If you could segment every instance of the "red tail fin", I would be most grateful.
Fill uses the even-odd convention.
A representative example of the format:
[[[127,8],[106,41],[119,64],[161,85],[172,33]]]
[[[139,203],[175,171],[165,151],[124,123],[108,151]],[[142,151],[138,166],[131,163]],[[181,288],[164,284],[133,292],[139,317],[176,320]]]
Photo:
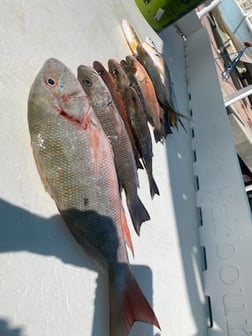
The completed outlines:
[[[137,321],[145,322],[156,326],[160,329],[159,323],[151,307],[148,302],[137,283],[136,280],[129,269],[129,275],[126,283],[123,289],[119,290],[113,290],[113,288],[110,288],[110,336],[128,336],[129,331],[134,322]]]

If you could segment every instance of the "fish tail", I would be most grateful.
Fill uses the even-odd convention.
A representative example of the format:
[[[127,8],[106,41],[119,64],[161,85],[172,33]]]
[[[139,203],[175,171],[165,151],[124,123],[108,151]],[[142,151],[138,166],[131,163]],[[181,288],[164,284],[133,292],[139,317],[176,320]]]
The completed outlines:
[[[171,128],[171,126],[168,121],[169,120],[165,120],[165,126],[164,124],[166,137],[168,134],[173,134],[173,132]]]
[[[154,136],[156,142],[163,142],[164,138],[165,138],[164,133],[163,127],[159,128],[161,129],[154,128],[153,132]]]
[[[186,133],[188,133],[183,123],[180,118],[178,120],[180,124],[183,128]]]
[[[172,134],[173,133],[171,127],[171,126],[168,121],[168,118],[164,116],[163,117],[161,120],[161,122],[163,130],[165,137],[166,138],[168,134]]]
[[[186,129],[183,123],[179,117],[183,118],[189,121],[191,120],[191,117],[186,116],[178,112],[171,110],[168,112],[168,118],[169,122],[171,125],[176,127],[178,131],[178,126],[177,122],[178,120],[181,126],[182,126],[186,133],[187,133]]]
[[[191,117],[189,116],[187,116],[183,114],[176,111],[174,111],[176,115],[181,117],[189,121],[191,121]]]
[[[175,127],[178,131],[178,126],[177,121],[179,121],[179,122],[184,129],[186,132],[186,130],[183,123],[182,122],[179,117],[180,117],[189,121],[191,121],[191,117],[189,116],[187,116],[181,113],[176,111],[167,101],[166,104],[160,103],[164,111],[164,115],[168,122],[168,125]],[[166,134],[168,134],[167,132]]]
[[[141,224],[146,221],[150,220],[150,217],[148,212],[145,207],[141,201],[138,196],[131,201],[130,202],[127,198],[128,211],[129,209],[130,216],[136,232],[139,236],[140,234],[140,232]]]
[[[175,112],[173,111],[169,111],[168,114],[168,124],[174,127],[176,127],[177,131],[178,131],[177,116]]]
[[[124,287],[123,288],[116,286],[110,285],[110,336],[128,336],[131,327],[135,321],[139,321],[148,323],[157,326],[160,330],[160,326],[156,316],[151,307],[140,288],[132,272],[129,270],[126,278]]]
[[[151,197],[153,198],[155,194],[160,195],[159,190],[156,183],[154,178],[152,174],[153,173],[148,173],[148,177],[150,190]]]

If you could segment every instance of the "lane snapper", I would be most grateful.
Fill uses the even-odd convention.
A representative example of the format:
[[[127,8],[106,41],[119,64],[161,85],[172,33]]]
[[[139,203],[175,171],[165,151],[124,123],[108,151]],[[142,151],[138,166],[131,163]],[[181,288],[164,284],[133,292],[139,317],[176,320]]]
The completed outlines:
[[[145,166],[149,182],[150,193],[152,198],[153,198],[155,194],[159,195],[159,191],[156,183],[153,176],[152,163],[153,152],[152,149],[152,141],[151,136],[147,122],[147,119],[145,114],[140,100],[136,92],[133,87],[129,86],[130,87],[125,87],[125,98],[127,110],[132,127],[134,131],[137,142],[138,147],[140,152],[143,159],[144,166]]]
[[[165,138],[165,134],[162,122],[163,115],[157,98],[155,89],[152,81],[144,67],[134,56],[127,56],[126,61],[135,77],[141,90],[142,95],[145,102],[147,119],[154,128],[154,137],[156,142],[161,141]]]
[[[139,198],[137,189],[139,184],[138,179],[137,169],[132,149],[128,135],[119,113],[115,106],[108,88],[102,80],[98,73],[91,67],[84,65],[78,66],[78,79],[87,95],[90,101],[96,115],[101,123],[105,133],[108,137],[112,146],[115,158],[115,163],[119,181],[125,192],[127,205],[133,225],[137,234],[140,235],[140,228],[142,223],[150,219],[148,212]]]
[[[150,37],[147,42],[142,41],[137,35],[134,28],[124,19],[122,22],[122,28],[125,38],[130,49],[135,57],[143,64],[147,71],[153,83],[160,104],[162,108],[165,112],[169,124],[178,128],[177,124],[177,120],[179,116],[188,120],[191,120],[188,117],[178,112],[176,108],[176,99],[174,90],[172,84],[169,69],[165,60],[162,54],[158,52],[152,41],[150,43]],[[170,132],[169,125],[165,125],[166,131],[168,133]],[[183,124],[179,118],[179,122],[185,130],[185,128]]]
[[[177,117],[182,117],[188,120],[190,120],[190,118],[174,110],[172,103],[168,100],[167,91],[163,84],[160,76],[151,57],[147,51],[143,48],[142,44],[138,44],[137,47],[137,57],[139,61],[140,61],[147,71],[151,79],[155,89],[157,97],[161,106],[165,112],[167,116],[169,123],[177,128],[178,128],[177,121]]]
[[[100,62],[96,61],[93,62],[93,67],[100,76],[108,88],[111,94],[112,98],[119,113],[124,123],[127,133],[129,137],[134,154],[135,159],[137,167],[138,168],[143,169],[143,167],[139,159],[140,155],[138,150],[136,146],[136,143],[129,121],[126,108],[121,94],[112,76],[109,71],[106,70],[104,66]]]

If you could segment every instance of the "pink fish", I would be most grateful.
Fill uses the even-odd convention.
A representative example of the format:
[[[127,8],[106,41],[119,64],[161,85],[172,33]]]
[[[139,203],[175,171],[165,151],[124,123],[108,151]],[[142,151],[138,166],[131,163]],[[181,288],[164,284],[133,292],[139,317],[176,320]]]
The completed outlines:
[[[134,321],[143,321],[160,327],[157,319],[136,281],[130,269],[122,228],[122,208],[111,146],[85,94],[77,80],[64,64],[55,59],[49,59],[44,64],[37,76],[31,88],[28,101],[28,121],[32,148],[39,172],[45,185],[55,202],[66,224],[73,235],[86,252],[103,270],[108,275],[109,283],[109,294],[110,336],[127,336]]]
[[[139,236],[142,223],[150,219],[148,212],[138,195],[138,177],[136,164],[131,144],[123,122],[117,109],[113,101],[109,90],[97,72],[92,67],[85,65],[80,65],[78,68],[78,79],[87,94],[96,115],[101,123],[105,133],[108,137],[112,146],[115,158],[115,164],[120,184],[125,191],[127,206],[136,232]]]

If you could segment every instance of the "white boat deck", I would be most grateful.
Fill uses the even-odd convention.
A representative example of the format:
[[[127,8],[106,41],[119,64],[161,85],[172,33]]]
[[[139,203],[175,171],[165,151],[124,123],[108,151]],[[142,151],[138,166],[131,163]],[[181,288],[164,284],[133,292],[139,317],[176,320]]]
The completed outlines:
[[[95,59],[105,63],[110,58],[123,59],[129,52],[120,27],[123,17],[132,23],[141,38],[149,35],[165,54],[173,79],[179,110],[185,114],[192,114],[192,122],[185,122],[188,133],[181,129],[168,137],[165,145],[158,144],[154,146],[154,173],[161,195],[151,200],[145,173],[140,173],[140,195],[150,213],[152,220],[143,225],[140,239],[132,232],[135,254],[135,259],[130,258],[133,270],[141,287],[158,316],[162,331],[145,324],[136,323],[131,330],[130,336],[191,336],[250,335],[252,331],[252,298],[250,257],[252,237],[251,216],[244,189],[231,132],[216,74],[207,33],[193,12],[178,23],[179,28],[187,37],[186,42],[174,27],[170,27],[157,36],[143,19],[133,0],[127,1],[64,1],[1,1],[0,37],[1,62],[0,81],[1,129],[0,136],[1,159],[0,164],[1,183],[0,196],[0,336],[108,336],[108,302],[106,281],[67,231],[50,196],[45,192],[37,172],[30,145],[27,121],[27,100],[30,87],[43,62],[50,57],[56,57],[65,63],[75,74],[78,64],[91,64]],[[211,301],[211,315],[208,307]]]

